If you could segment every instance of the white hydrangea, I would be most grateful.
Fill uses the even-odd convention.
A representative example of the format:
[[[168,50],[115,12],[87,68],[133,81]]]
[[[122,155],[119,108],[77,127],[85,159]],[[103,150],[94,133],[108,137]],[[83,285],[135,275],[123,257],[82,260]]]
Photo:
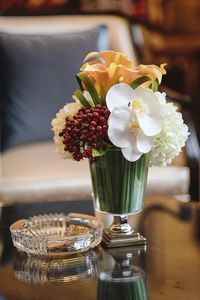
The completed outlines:
[[[188,128],[184,123],[182,118],[182,114],[176,111],[176,107],[171,103],[166,103],[162,98],[163,106],[163,121],[164,119],[163,127],[161,131],[154,139],[154,145],[150,153],[150,165],[165,166],[171,164],[172,160],[180,153],[182,147],[184,147],[188,136],[189,135]]]
[[[63,129],[65,125],[65,121],[66,117],[68,117],[73,118],[73,117],[78,111],[78,110],[82,108],[82,105],[77,103],[70,103],[68,104],[67,104],[61,109],[59,111],[56,115],[56,118],[53,119],[51,125],[52,125],[52,129],[54,133],[54,140],[57,147],[57,149],[60,155],[65,158],[72,158],[72,154],[67,151],[64,150],[64,146],[62,141],[62,137],[59,136],[59,134]]]

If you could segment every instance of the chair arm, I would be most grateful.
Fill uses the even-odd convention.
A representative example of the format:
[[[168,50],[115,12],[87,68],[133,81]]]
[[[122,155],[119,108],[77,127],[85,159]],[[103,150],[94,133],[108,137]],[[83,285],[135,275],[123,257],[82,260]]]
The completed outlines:
[[[175,91],[170,88],[167,87],[163,85],[161,85],[159,89],[160,89],[161,92],[165,92],[166,94],[167,100],[170,101],[176,102],[182,106],[183,106],[191,104],[192,100],[190,95],[180,93],[180,92]]]
[[[2,155],[0,151],[0,181],[2,177]]]
[[[200,201],[200,146],[199,144],[195,126],[194,123],[191,112],[191,105],[192,101],[190,96],[189,95],[185,95],[178,92],[174,91],[169,88],[165,87],[162,86],[160,90],[166,92],[168,102],[169,101],[173,101],[177,102],[180,106],[180,108],[184,121],[187,125],[189,129],[190,134],[186,143],[185,149],[186,151],[186,156],[187,164],[190,170],[190,182],[189,191],[191,198],[191,200],[196,201]]]
[[[189,129],[190,134],[187,141],[185,148],[186,149],[186,153],[187,163],[190,169],[190,191],[191,199],[194,201],[200,201],[200,148],[194,123],[191,115],[190,111],[185,108],[182,110],[183,118]]]

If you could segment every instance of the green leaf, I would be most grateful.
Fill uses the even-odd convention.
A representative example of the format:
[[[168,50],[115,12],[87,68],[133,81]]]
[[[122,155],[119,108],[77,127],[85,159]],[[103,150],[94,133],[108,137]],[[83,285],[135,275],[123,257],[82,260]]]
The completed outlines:
[[[158,85],[157,81],[153,80],[150,88],[151,88],[153,92],[159,91],[158,90]]]
[[[77,74],[77,78],[78,78],[83,82],[90,94],[93,101],[96,107],[97,104],[101,104],[102,102],[100,97],[97,92],[95,87],[92,82],[87,76],[85,73],[81,72]]]
[[[93,157],[102,156],[106,153],[106,150],[101,149],[97,149],[99,150],[93,148],[92,151],[92,155]]]
[[[77,89],[74,93],[74,94],[78,99],[82,105],[86,108],[90,108],[91,106],[80,90]]]
[[[141,77],[140,77],[133,81],[129,84],[133,89],[135,89],[139,86],[148,81],[152,81],[152,79],[148,76],[143,76]]]
[[[83,87],[82,83],[79,77],[76,75],[76,78],[78,83],[81,90],[82,92],[84,90]]]

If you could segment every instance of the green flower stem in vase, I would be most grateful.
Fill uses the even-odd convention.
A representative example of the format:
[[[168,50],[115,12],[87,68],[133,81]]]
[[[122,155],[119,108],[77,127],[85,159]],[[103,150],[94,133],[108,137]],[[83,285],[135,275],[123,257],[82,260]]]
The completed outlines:
[[[149,162],[148,155],[142,155],[140,159],[134,162],[130,162],[125,159],[120,149],[114,149],[106,152],[105,155],[98,157],[98,161],[90,164],[90,168],[93,190],[96,211],[99,211],[115,215],[125,215],[141,211],[143,207],[143,201],[146,185]]]
[[[90,168],[93,190],[94,205],[97,212],[113,216],[113,222],[110,227],[104,226],[103,243],[107,248],[114,247],[143,244],[146,243],[146,238],[139,233],[134,231],[132,227],[128,222],[128,215],[134,214],[140,212],[143,207],[149,162],[149,156],[143,154],[136,162],[131,162],[125,159],[120,149],[117,148],[109,150],[103,155],[99,157],[96,162],[90,162]]]

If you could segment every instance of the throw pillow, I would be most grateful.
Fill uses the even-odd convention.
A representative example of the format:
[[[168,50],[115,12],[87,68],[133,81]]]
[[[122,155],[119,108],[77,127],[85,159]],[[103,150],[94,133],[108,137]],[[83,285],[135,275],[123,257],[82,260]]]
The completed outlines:
[[[1,117],[1,148],[4,150],[19,144],[52,139],[51,126],[51,121],[60,107],[62,107],[67,101],[71,101],[73,92],[79,87],[75,77],[80,68],[82,61],[86,54],[92,51],[101,51],[102,39],[106,40],[105,26],[98,26],[96,28],[81,32],[60,34],[36,35],[0,33],[0,83]]]

